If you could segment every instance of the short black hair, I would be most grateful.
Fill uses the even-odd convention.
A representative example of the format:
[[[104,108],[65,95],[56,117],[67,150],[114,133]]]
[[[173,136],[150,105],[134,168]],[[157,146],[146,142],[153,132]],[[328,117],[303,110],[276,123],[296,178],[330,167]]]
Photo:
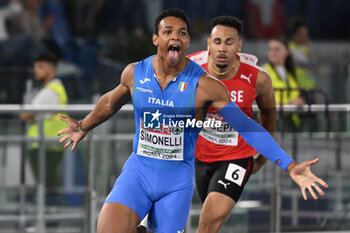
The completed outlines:
[[[34,60],[34,62],[47,62],[53,64],[55,66],[57,66],[58,62],[58,59],[54,54],[50,53],[42,53],[38,55]]]
[[[238,31],[239,35],[242,32],[243,28],[243,21],[237,18],[232,16],[222,15],[223,16],[219,16],[212,19],[210,25],[210,33],[211,33],[214,27],[218,25],[234,28]]]
[[[288,23],[287,27],[288,37],[291,37],[295,35],[301,27],[307,27],[307,25],[303,19],[299,17],[293,17]]]
[[[155,25],[154,23],[155,30],[155,34],[158,35],[160,21],[164,18],[173,16],[174,17],[182,19],[186,24],[187,26],[187,30],[190,31],[190,24],[189,19],[185,12],[180,9],[176,8],[170,8],[166,10],[165,10],[159,14],[155,20]]]

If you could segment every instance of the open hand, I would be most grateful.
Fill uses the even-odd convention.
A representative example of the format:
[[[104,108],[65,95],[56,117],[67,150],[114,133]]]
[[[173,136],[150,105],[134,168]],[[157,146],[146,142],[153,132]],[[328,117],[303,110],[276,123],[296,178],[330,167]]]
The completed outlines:
[[[71,118],[63,116],[60,114],[59,113],[59,118],[64,121],[68,124],[68,127],[59,131],[57,134],[59,136],[63,134],[65,134],[65,136],[59,140],[60,145],[61,144],[67,140],[69,141],[63,146],[66,148],[73,144],[71,151],[74,151],[79,141],[80,141],[85,137],[86,133],[82,132],[79,128],[78,123],[77,121]]]
[[[310,167],[315,164],[319,162],[319,158],[309,161],[305,161],[301,163],[296,165],[290,172],[290,175],[294,182],[298,184],[301,190],[304,200],[307,200],[306,189],[307,189],[316,201],[319,197],[315,194],[314,189],[322,196],[324,196],[325,195],[323,191],[318,184],[321,184],[323,187],[328,188],[328,184],[321,179],[314,175],[311,171]]]

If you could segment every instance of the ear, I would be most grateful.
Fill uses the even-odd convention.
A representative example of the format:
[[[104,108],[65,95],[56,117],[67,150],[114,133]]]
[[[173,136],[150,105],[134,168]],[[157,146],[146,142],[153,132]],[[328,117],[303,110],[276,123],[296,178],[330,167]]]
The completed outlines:
[[[239,40],[238,45],[238,52],[240,52],[242,47],[242,40]]]
[[[190,40],[191,42],[190,38],[191,39],[189,35],[188,37],[189,43],[188,44],[186,48],[187,49],[190,45]]]
[[[153,33],[152,38],[153,43],[157,48],[158,44],[158,40],[159,36]]]
[[[211,40],[209,36],[207,39],[207,50],[210,50],[210,46]]]

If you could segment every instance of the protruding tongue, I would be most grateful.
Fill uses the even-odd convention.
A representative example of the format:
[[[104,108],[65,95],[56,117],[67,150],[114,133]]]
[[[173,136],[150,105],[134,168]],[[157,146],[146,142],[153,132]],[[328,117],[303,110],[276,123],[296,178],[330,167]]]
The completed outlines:
[[[177,63],[179,59],[179,55],[178,51],[174,50],[169,50],[168,54],[168,58],[170,62],[170,63],[175,64]]]

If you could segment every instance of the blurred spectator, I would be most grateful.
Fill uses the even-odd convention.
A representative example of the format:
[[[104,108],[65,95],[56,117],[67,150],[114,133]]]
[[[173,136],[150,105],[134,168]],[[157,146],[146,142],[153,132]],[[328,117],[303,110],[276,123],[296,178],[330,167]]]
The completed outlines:
[[[300,96],[300,92],[297,90],[291,90],[299,87],[297,82],[295,69],[292,57],[286,40],[282,38],[276,38],[270,40],[268,46],[268,56],[269,62],[264,65],[264,67],[269,74],[272,80],[272,85],[274,89],[284,89],[282,90],[275,90],[275,94],[276,104],[279,105],[292,104],[298,106],[302,106],[306,103]],[[300,125],[300,121],[297,115],[294,114],[290,117],[296,127]]]
[[[97,54],[99,47],[98,41],[92,40],[93,41],[88,41],[81,39],[79,40],[72,37],[69,29],[67,19],[65,14],[65,10],[62,4],[59,0],[44,0],[42,5],[40,8],[40,12],[41,18],[43,22],[49,21],[53,21],[52,25],[48,31],[49,36],[48,37],[50,48],[53,51],[65,61],[73,63],[77,65],[82,69],[84,78],[89,77],[93,68],[97,61]]]
[[[22,9],[22,7],[19,1],[20,0],[0,0],[0,41],[2,41],[8,39],[8,32],[6,26],[7,19],[14,14],[19,13]]]
[[[75,7],[74,6],[75,17],[75,21],[74,19],[75,27],[75,31],[80,35],[84,35],[91,36],[98,30],[94,27],[96,26],[97,16],[99,12],[105,1],[106,0],[76,0],[74,1]]]
[[[262,39],[271,38],[284,34],[284,23],[285,19],[282,2],[281,0],[263,0],[265,1],[257,0],[245,0],[246,11],[246,17],[245,21],[247,26],[246,31],[248,37],[258,38]]]
[[[291,39],[289,43],[289,47],[294,61],[296,65],[296,76],[299,87],[307,89],[315,88],[316,84],[315,80],[311,78],[311,70],[314,64],[312,54],[309,45],[310,42],[307,25],[300,19],[296,18],[291,20],[288,26],[288,29]]]
[[[16,0],[11,1],[7,1],[7,5],[0,9],[0,65],[5,66],[30,66],[33,59],[36,55],[44,50],[43,46],[40,45],[39,41],[35,39],[32,35],[34,35],[33,31],[29,36],[28,32],[34,28],[29,28],[26,32],[20,33],[19,32],[15,35],[12,35],[13,30],[12,25],[13,20],[19,20],[20,15],[24,14],[26,10],[22,10],[22,5]],[[6,24],[3,22],[6,17]],[[0,1],[5,2],[1,0]]]
[[[68,25],[63,7],[59,0],[44,0],[40,8],[40,16],[42,22],[50,22],[51,27],[48,30],[48,38],[51,49],[55,50],[55,53],[68,60],[72,60],[72,55],[68,47],[71,40],[71,36],[70,34]]]
[[[49,17],[42,23],[40,19],[39,14],[40,0],[23,0],[23,11],[16,14],[10,19],[10,30],[12,36],[18,36],[25,35],[30,36],[38,41],[46,38],[48,30],[49,30],[54,22],[54,17]]]
[[[56,78],[56,66],[58,61],[54,55],[50,54],[41,54],[35,59],[34,66],[34,78],[41,83],[42,87],[32,99],[29,103],[36,105],[66,105],[68,102],[66,91],[60,79]],[[46,185],[49,192],[54,188],[62,187],[63,153],[63,147],[55,142],[53,143],[47,143],[45,148],[46,152]],[[57,114],[48,114],[43,117],[44,121],[44,137],[55,137],[58,130],[65,126],[65,123],[60,120]],[[39,130],[38,125],[35,120],[35,115],[31,113],[21,113],[21,120],[26,120],[31,124],[27,132],[27,136],[35,138],[39,136]],[[35,142],[29,152],[30,163],[32,167],[35,178],[38,178],[38,144]],[[49,195],[48,202],[57,202],[56,195],[54,194]],[[58,203],[48,203],[51,204],[60,204]]]

